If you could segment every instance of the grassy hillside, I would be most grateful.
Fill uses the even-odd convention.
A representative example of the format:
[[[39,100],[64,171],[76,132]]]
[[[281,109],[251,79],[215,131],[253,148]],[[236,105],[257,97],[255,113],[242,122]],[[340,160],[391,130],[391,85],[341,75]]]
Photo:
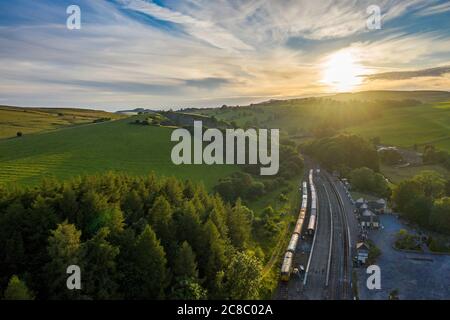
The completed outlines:
[[[50,130],[72,125],[92,123],[96,119],[104,118],[119,119],[125,116],[96,110],[51,108],[25,108],[4,106],[0,106],[0,138],[8,138],[16,136],[17,132],[21,132],[27,134]]]
[[[421,90],[413,91],[385,91],[382,90],[378,91],[365,91],[353,93],[342,93],[334,95],[332,99],[341,100],[397,100],[407,100],[409,99],[418,100],[424,103],[430,103],[439,102],[443,101],[450,100],[450,92],[444,91],[419,91]]]
[[[225,176],[238,169],[234,166],[219,166],[187,165],[177,166],[173,164],[170,157],[172,146],[170,136],[172,129],[161,127],[131,125],[132,118],[115,121],[76,127],[33,135],[26,135],[19,138],[0,140],[0,183],[7,184],[14,182],[25,184],[33,184],[39,182],[42,177],[47,176],[62,179],[83,174],[90,174],[108,171],[122,171],[134,174],[144,174],[154,171],[160,175],[175,176],[183,179],[190,178],[196,181],[203,181],[208,188],[214,185],[219,178]]]
[[[359,134],[368,138],[379,136],[383,144],[390,144],[405,147],[411,147],[415,144],[422,145],[430,143],[439,148],[450,152],[450,102],[441,102],[443,103],[423,104],[415,106],[397,108],[389,110],[390,112],[377,119],[365,122],[345,129],[347,131]]]
[[[200,113],[230,122],[234,122],[239,126],[255,126],[273,128],[279,128],[282,133],[289,135],[298,142],[303,142],[315,138],[319,128],[330,128],[334,125],[336,131],[355,133],[369,139],[379,136],[382,144],[394,145],[411,150],[417,143],[419,152],[424,144],[433,144],[438,148],[450,152],[450,93],[442,91],[415,91],[411,92],[393,91],[374,91],[372,92],[347,93],[324,97],[286,100],[274,100],[263,103],[237,107],[229,107],[218,109],[192,110],[188,112]],[[434,170],[446,176],[450,173],[440,165],[423,165],[403,168],[391,166],[382,166],[381,170],[391,182],[396,183],[413,176],[423,170]]]
[[[404,180],[409,179],[419,174],[423,171],[433,171],[437,172],[446,178],[450,178],[450,172],[441,166],[437,165],[428,165],[412,166],[400,168],[394,167],[393,166],[381,165],[381,170],[383,173],[389,180],[392,184],[397,184]]]
[[[288,100],[276,100],[248,106],[235,108],[211,109],[200,111],[204,114],[228,121],[234,121],[238,126],[253,125],[264,127],[279,128],[290,135],[303,136],[311,136],[315,129],[333,127],[340,130],[359,134],[367,138],[380,137],[383,144],[391,144],[403,147],[410,148],[415,144],[422,145],[429,143],[450,152],[450,93],[446,92],[425,91],[409,92],[382,91],[342,94],[319,98],[311,98]]]

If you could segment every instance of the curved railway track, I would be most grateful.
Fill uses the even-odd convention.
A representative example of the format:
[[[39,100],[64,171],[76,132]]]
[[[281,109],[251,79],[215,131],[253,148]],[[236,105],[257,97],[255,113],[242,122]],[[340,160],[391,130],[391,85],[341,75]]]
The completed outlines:
[[[334,282],[332,286],[330,286],[330,299],[351,299],[350,268],[351,258],[350,233],[344,205],[341,197],[334,183],[329,175],[325,174],[328,184],[331,188],[334,200],[330,202],[334,204],[335,211],[334,209],[334,231],[335,236],[333,241],[335,242],[332,258],[332,269]]]

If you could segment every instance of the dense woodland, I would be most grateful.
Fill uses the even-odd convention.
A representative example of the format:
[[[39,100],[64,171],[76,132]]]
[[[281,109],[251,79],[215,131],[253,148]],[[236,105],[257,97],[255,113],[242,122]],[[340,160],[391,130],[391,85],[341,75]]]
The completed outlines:
[[[371,194],[379,197],[386,198],[390,198],[391,194],[391,190],[386,179],[382,174],[375,172],[371,169],[364,167],[352,170],[349,176],[350,182],[353,190]]]
[[[252,234],[270,227],[270,218],[255,219],[252,211],[237,201],[232,205],[224,202],[219,195],[211,195],[201,186],[171,178],[159,178],[151,174],[145,178],[110,173],[102,175],[79,178],[64,182],[46,181],[36,188],[0,188],[0,288],[3,298],[72,299],[200,299],[210,298],[253,299],[263,296],[263,283],[261,275],[263,254],[260,248],[254,243]],[[67,290],[66,285],[66,268],[73,264],[81,266],[82,290]],[[266,215],[273,214],[268,208]]]
[[[373,144],[359,136],[351,134],[340,134],[335,136],[318,139],[312,141],[304,144],[301,147],[303,151],[314,158],[318,162],[327,169],[331,171],[337,171],[346,177],[352,169],[366,167],[376,172],[379,172],[379,156]]]
[[[303,171],[304,165],[304,161],[297,151],[295,145],[289,140],[281,140],[279,149],[280,157],[279,170],[276,176],[259,176],[260,165],[242,165],[244,172],[238,171],[227,177],[220,179],[213,189],[220,194],[225,201],[234,202],[239,198],[250,201],[265,195],[277,189],[286,187],[289,180],[296,176],[300,176]]]
[[[433,171],[425,171],[412,178],[402,181],[393,191],[392,199],[398,211],[402,213],[404,217],[417,224],[423,227],[431,229],[445,234],[450,235],[450,180],[447,180],[439,174]]]

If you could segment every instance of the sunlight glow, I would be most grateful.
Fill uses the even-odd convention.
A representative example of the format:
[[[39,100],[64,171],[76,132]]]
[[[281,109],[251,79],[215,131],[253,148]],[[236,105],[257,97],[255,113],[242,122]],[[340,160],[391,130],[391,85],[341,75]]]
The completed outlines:
[[[358,64],[352,51],[348,50],[343,50],[332,54],[325,61],[322,65],[323,75],[321,82],[332,88],[334,91],[343,92],[352,90],[363,82],[363,76],[367,71],[362,65]]]

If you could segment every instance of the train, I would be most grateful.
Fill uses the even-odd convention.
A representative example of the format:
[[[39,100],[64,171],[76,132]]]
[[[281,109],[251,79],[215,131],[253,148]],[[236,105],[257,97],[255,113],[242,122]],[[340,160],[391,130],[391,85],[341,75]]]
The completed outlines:
[[[281,275],[280,277],[282,281],[288,281],[290,277],[292,271],[295,252],[301,235],[301,231],[303,226],[306,214],[308,203],[308,192],[307,183],[308,182],[304,181],[299,188],[302,193],[302,200],[300,210],[293,233],[290,240],[286,253],[285,253],[281,269]]]
[[[311,205],[309,222],[308,224],[307,231],[309,235],[314,235],[315,229],[316,231],[317,210],[317,195],[314,182],[313,180],[313,176],[314,170],[311,169],[309,173],[309,181],[311,193]]]

